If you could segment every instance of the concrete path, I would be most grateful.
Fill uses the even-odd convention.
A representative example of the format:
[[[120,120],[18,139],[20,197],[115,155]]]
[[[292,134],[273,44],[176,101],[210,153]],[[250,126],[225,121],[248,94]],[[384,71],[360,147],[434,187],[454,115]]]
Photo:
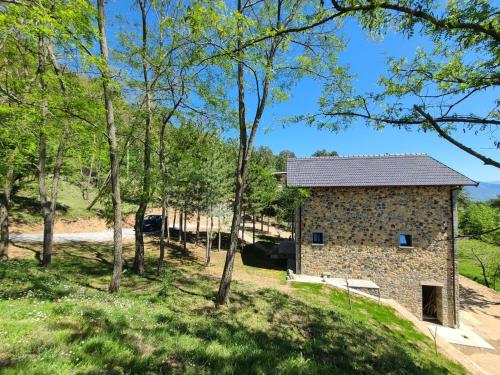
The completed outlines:
[[[54,243],[81,242],[105,242],[113,240],[113,231],[108,231],[77,233],[62,233],[54,234]],[[37,234],[14,234],[10,236],[11,241],[16,242],[42,242],[43,238],[42,232]],[[124,228],[122,231],[122,238],[127,239],[134,238],[134,230],[131,228]]]
[[[443,326],[438,324],[430,323],[426,323],[430,331],[438,335],[448,342],[452,344],[456,344],[464,346],[487,349],[495,349],[489,343],[476,333],[473,329],[462,322],[459,329],[452,328]]]
[[[294,275],[292,280],[300,282],[319,283],[317,284],[325,283],[333,286],[338,287],[343,289],[348,287],[352,288],[373,289],[379,289],[379,286],[373,282],[369,280],[359,279],[345,279],[328,277],[324,277],[305,275]]]

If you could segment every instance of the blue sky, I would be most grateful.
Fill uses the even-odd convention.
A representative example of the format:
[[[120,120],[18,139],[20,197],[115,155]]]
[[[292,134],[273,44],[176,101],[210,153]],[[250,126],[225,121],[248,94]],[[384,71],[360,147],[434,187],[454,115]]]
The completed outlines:
[[[294,88],[289,101],[267,108],[256,141],[257,146],[263,145],[268,146],[276,153],[285,149],[291,150],[298,156],[309,156],[318,149],[336,150],[340,155],[347,155],[397,153],[426,153],[473,179],[479,181],[500,181],[500,173],[497,168],[486,166],[479,160],[458,149],[433,133],[411,132],[387,126],[382,132],[369,127],[361,120],[356,121],[346,130],[336,133],[324,129],[320,130],[301,124],[280,125],[279,119],[288,116],[312,112],[317,108],[316,100],[322,90],[319,84],[311,80],[304,80]],[[389,56],[413,56],[416,48],[428,42],[420,38],[407,39],[393,33],[388,35],[381,41],[375,42],[353,21],[346,24],[343,31],[348,40],[347,48],[341,55],[340,62],[350,64],[352,72],[357,75],[356,86],[359,92],[374,90],[377,78],[386,71],[385,59]],[[113,47],[116,21],[115,17],[119,14],[130,20],[138,14],[131,11],[130,3],[115,0],[108,2],[107,8],[109,24],[108,37]],[[492,141],[486,137],[477,137],[472,132],[456,134],[460,141],[486,155],[498,160],[500,156],[500,150],[494,150]],[[479,99],[461,110],[475,112],[483,104]],[[486,98],[489,105],[497,92]]]
[[[312,112],[316,106],[316,100],[322,88],[315,81],[304,81],[296,87],[287,103],[274,106],[266,114],[255,144],[269,146],[275,153],[287,148],[302,157],[309,156],[318,149],[336,150],[340,155],[357,155],[395,153],[426,153],[473,179],[479,181],[500,181],[500,173],[497,168],[485,165],[480,161],[440,138],[436,134],[402,130],[392,127],[387,127],[380,131],[366,125],[364,121],[358,119],[346,130],[336,133],[323,129],[319,130],[302,124],[292,124],[285,127],[276,126],[276,119],[286,115]],[[386,69],[385,61],[388,55],[413,56],[415,49],[426,41],[416,39],[408,40],[394,34],[389,34],[381,41],[375,42],[362,31],[355,22],[350,22],[345,26],[349,41],[346,49],[341,56],[341,63],[348,63],[357,77],[356,86],[361,93],[375,88],[376,80]],[[494,150],[492,141],[486,137],[478,137],[471,132],[455,134],[461,142],[496,160],[500,158],[500,150]],[[469,103],[470,111],[476,110],[483,103]],[[469,108],[461,108],[467,112]],[[492,103],[491,96],[488,104]]]

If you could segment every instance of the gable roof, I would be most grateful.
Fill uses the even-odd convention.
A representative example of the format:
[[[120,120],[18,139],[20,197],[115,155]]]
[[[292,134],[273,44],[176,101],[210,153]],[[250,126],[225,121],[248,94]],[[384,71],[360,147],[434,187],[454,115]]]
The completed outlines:
[[[385,154],[387,155],[332,157],[289,158],[287,165],[287,185],[293,187],[331,187],[380,186],[401,186],[454,185],[462,186],[469,185],[477,185],[477,183],[426,154]]]

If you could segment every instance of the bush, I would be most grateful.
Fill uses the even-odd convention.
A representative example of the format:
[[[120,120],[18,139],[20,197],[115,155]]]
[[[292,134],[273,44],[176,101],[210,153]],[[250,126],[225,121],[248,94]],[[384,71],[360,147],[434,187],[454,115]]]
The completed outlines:
[[[460,219],[459,227],[463,235],[471,236],[473,238],[480,239],[491,244],[500,245],[500,230],[498,230],[484,234],[483,233],[500,227],[500,210],[484,203],[474,203],[468,205],[463,212]]]

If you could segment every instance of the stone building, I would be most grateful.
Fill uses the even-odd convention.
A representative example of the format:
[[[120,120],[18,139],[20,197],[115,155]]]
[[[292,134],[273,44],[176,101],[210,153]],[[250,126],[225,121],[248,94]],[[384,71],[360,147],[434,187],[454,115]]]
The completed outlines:
[[[477,185],[477,183],[425,154],[370,156],[294,158],[288,160],[287,181],[288,186],[308,188],[310,194],[298,211],[296,217],[296,272],[300,274],[317,275],[327,274],[334,278],[366,280],[377,284],[381,297],[395,299],[419,318],[433,320],[448,326],[458,326],[458,311],[459,291],[456,249],[457,214],[456,195],[463,185]]]

